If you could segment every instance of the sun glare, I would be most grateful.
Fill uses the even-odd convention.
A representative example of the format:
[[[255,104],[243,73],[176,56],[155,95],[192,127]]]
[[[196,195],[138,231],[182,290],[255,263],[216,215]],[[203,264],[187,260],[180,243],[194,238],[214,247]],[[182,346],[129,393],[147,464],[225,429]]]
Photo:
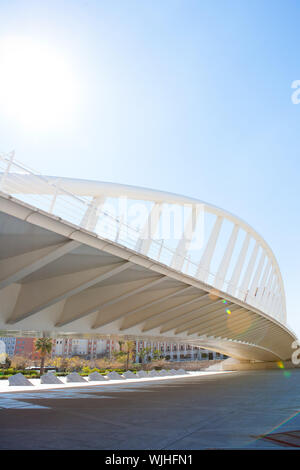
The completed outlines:
[[[0,40],[0,112],[26,129],[37,131],[49,130],[55,127],[68,126],[72,120],[78,103],[79,88],[77,79],[65,60],[63,56],[47,45],[25,38],[12,37]]]

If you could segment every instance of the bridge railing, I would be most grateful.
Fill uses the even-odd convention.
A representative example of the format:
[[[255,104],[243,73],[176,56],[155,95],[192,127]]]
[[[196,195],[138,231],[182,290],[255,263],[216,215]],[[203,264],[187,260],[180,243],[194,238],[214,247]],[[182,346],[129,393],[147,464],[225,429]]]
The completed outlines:
[[[0,154],[0,191],[10,195],[37,208],[59,217],[78,226],[93,232],[102,238],[115,242],[134,250],[142,252],[138,247],[138,242],[142,236],[142,231],[128,224],[120,217],[116,217],[103,208],[95,207],[95,202],[91,197],[79,196],[66,189],[59,178],[50,178],[35,171],[15,159],[14,151],[8,154]],[[218,292],[216,285],[222,286],[221,291],[231,293],[235,297],[259,309],[284,321],[282,292],[273,292],[271,282],[260,287],[260,296],[256,295],[259,290],[251,293],[249,288],[245,289],[229,280],[201,265],[201,276],[199,272],[199,263],[194,262],[189,254],[181,253],[166,244],[166,241],[152,238],[147,252],[147,256],[169,267],[171,266],[171,260],[179,256],[181,259],[179,271],[202,281],[211,286],[213,292]],[[90,224],[92,216],[95,223]]]

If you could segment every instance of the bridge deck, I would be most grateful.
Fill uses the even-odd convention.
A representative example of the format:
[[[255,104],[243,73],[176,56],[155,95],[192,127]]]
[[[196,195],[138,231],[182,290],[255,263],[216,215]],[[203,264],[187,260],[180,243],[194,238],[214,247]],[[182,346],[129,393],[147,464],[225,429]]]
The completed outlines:
[[[130,338],[148,338],[153,340],[191,343],[241,359],[269,361],[289,359],[292,351],[291,345],[296,337],[280,322],[255,308],[192,277],[177,271],[115,242],[103,239],[83,229],[7,196],[1,195],[0,200],[0,305],[0,329],[9,333],[39,332],[46,331],[53,335],[73,334],[82,337],[86,335],[101,336],[109,334],[122,334]]]

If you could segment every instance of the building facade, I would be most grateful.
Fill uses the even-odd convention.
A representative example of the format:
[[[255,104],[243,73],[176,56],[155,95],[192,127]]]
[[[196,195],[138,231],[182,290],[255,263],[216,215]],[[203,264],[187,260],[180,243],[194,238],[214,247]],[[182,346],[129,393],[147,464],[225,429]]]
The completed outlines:
[[[187,361],[225,358],[225,356],[218,353],[194,346],[188,344],[137,340],[135,342],[135,358],[136,362],[146,361],[159,355],[171,361]],[[52,356],[61,356],[65,357],[78,356],[84,357],[88,359],[92,359],[104,357],[112,357],[114,353],[120,351],[120,347],[119,342],[115,339],[85,339],[59,338],[53,341],[53,345]]]
[[[29,358],[33,360],[37,360],[40,359],[40,353],[35,350],[35,338],[29,337],[1,337],[0,340],[4,342],[6,351],[5,351],[8,356],[21,355]]]
[[[2,341],[5,345],[5,351],[8,356],[13,356],[15,353],[16,338],[12,337],[0,337],[0,341]]]
[[[134,348],[135,350],[135,362],[144,362],[159,356],[171,361],[188,361],[225,358],[226,356],[188,344],[180,343],[158,342],[140,340],[136,340]],[[53,338],[52,356],[68,357],[77,356],[89,359],[94,359],[104,357],[113,357],[113,354],[120,351],[120,344],[118,340],[114,338],[100,339]],[[36,360],[40,358],[39,352],[35,351],[35,338],[27,337],[0,337],[0,340],[4,342],[7,356],[22,355],[31,359]]]

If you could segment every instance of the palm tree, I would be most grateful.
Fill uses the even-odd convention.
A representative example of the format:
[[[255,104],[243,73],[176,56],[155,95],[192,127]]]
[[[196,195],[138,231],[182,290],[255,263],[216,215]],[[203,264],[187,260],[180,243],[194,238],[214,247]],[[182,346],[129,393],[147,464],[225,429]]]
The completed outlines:
[[[139,356],[143,365],[148,360],[150,356],[149,356],[151,352],[151,348],[149,347],[143,347],[139,352]]]
[[[152,356],[153,360],[156,360],[161,359],[162,356],[161,351],[160,351],[156,349],[155,351],[154,349]]]
[[[133,359],[135,350],[135,344],[133,341],[129,341],[123,342],[125,341],[119,341],[120,347],[120,351],[114,353],[115,357],[122,362],[125,361],[124,365],[126,369],[127,371],[129,367],[129,362]]]
[[[133,359],[134,354],[135,350],[135,343],[132,341],[126,341],[125,344],[125,351],[124,351],[126,355],[126,370],[128,370],[129,366],[129,361]]]
[[[40,366],[40,375],[42,375],[44,371],[44,367],[45,359],[46,355],[51,353],[52,347],[52,338],[43,337],[42,338],[38,338],[35,342],[35,350],[40,352],[41,361]]]

